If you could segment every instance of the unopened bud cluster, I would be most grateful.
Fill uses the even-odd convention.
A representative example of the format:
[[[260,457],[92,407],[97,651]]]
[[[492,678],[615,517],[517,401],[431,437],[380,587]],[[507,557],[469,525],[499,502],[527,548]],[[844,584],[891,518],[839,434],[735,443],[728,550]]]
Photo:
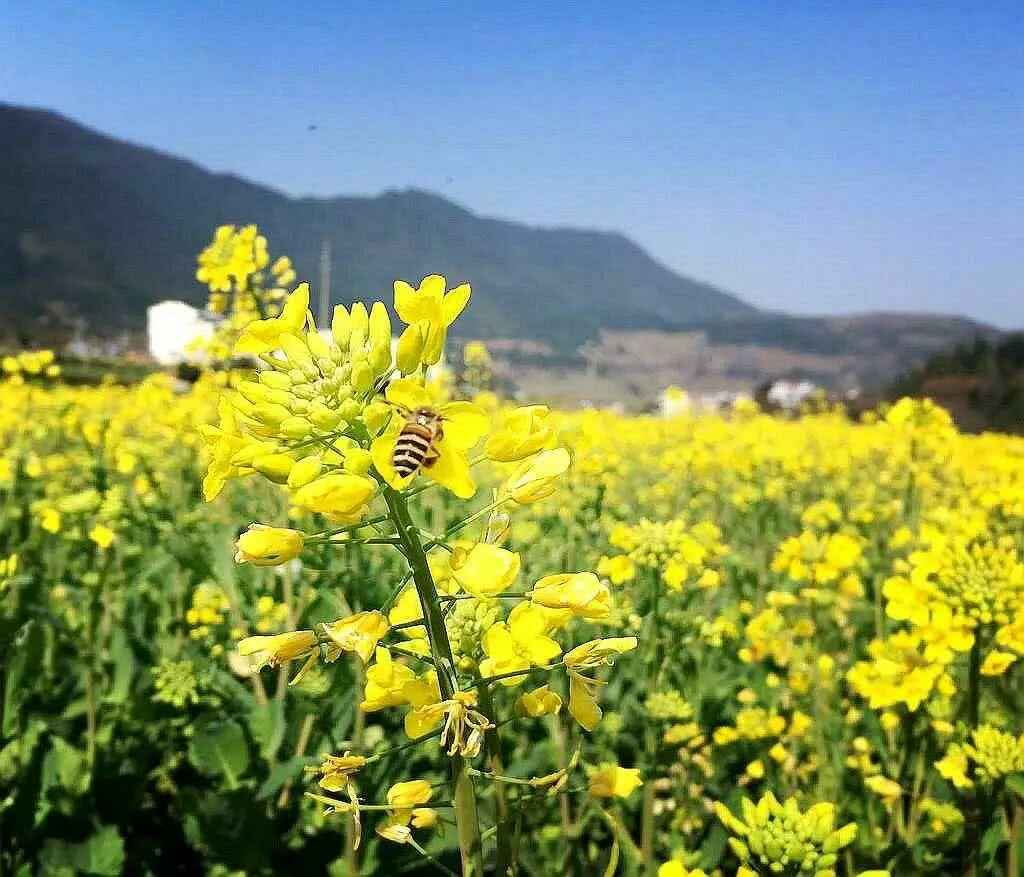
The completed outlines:
[[[838,852],[853,841],[857,833],[857,824],[851,823],[839,829],[834,828],[836,808],[832,803],[818,803],[802,813],[795,799],[791,798],[781,805],[769,791],[756,805],[748,799],[742,801],[743,821],[734,816],[724,804],[716,803],[714,811],[733,836],[729,841],[731,848],[745,866],[773,874],[786,875],[808,874],[817,877],[836,877],[834,867],[838,859]]]

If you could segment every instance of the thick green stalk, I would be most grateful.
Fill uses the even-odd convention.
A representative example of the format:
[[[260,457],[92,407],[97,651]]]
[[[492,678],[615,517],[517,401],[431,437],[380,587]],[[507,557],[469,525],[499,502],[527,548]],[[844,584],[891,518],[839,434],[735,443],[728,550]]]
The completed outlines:
[[[982,837],[986,828],[983,812],[986,808],[985,796],[979,784],[975,782],[975,789],[968,808],[965,821],[968,830],[965,836],[969,838],[971,852],[967,872],[979,877],[982,873]],[[981,639],[981,628],[975,630],[975,640],[969,655],[967,706],[967,723],[970,731],[976,730],[980,721],[981,677],[980,673],[982,648]],[[972,761],[969,772],[970,779],[974,779],[975,769]]]
[[[496,814],[496,849],[495,872],[499,877],[505,877],[513,871],[508,801],[503,785],[499,782],[494,785],[494,794]],[[485,733],[485,741],[491,774],[502,775],[504,771],[499,731],[496,725]],[[489,686],[478,678],[477,687],[480,709],[493,724],[496,719],[494,705]]]
[[[383,495],[413,574],[413,579],[424,615],[424,621],[438,677],[438,683],[442,700],[450,700],[458,689],[453,655],[445,624],[441,605],[418,531],[411,518],[405,498],[388,486],[383,486]],[[450,763],[456,823],[464,877],[483,877],[483,857],[474,784],[466,769],[462,756],[453,756]]]
[[[644,786],[641,828],[641,846],[645,876],[654,877],[657,869],[654,853],[656,827],[654,813],[655,796],[654,777],[659,739],[657,731],[649,721],[645,729],[645,761],[648,774]],[[654,694],[657,690],[661,663],[659,653],[660,616],[659,609],[661,584],[657,572],[651,572],[651,609],[647,635],[649,640],[647,694]]]

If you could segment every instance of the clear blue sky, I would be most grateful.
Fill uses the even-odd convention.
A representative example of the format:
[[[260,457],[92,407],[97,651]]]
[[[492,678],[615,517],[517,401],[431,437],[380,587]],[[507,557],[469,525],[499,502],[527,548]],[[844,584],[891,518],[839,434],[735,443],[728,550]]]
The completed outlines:
[[[703,3],[338,3],[30,2],[16,0],[5,7],[0,35],[0,99],[53,108],[108,133],[186,156],[214,170],[230,170],[293,194],[376,193],[386,188],[416,186],[439,192],[478,212],[538,224],[621,229],[674,269],[722,286],[759,305],[813,314],[883,308],[959,312],[1008,326],[1024,326],[1024,44],[1020,2]]]

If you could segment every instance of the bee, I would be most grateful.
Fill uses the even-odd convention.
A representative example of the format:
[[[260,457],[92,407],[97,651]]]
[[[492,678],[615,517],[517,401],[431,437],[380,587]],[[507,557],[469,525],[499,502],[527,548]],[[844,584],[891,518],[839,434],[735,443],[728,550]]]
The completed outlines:
[[[392,464],[400,479],[414,475],[422,467],[428,468],[436,462],[439,456],[437,444],[443,437],[443,417],[437,412],[425,406],[411,411],[406,410],[402,412],[406,420],[398,436],[392,456]]]

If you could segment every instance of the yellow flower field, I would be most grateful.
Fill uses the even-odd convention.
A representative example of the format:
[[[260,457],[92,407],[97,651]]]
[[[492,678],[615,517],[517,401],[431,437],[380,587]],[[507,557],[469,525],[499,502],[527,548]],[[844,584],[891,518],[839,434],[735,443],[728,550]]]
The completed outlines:
[[[907,398],[854,424],[842,412],[820,409],[782,420],[745,405],[723,415],[656,417],[511,405],[486,389],[489,360],[481,345],[469,345],[460,381],[435,368],[473,292],[434,276],[395,286],[393,299],[336,308],[328,332],[315,331],[306,284],[293,289],[290,262],[272,262],[256,230],[224,228],[199,260],[216,311],[229,314],[211,349],[226,364],[187,388],[160,374],[134,386],[66,387],[45,353],[6,359],[0,466],[0,633],[4,648],[0,765],[1,871],[14,874],[249,874],[796,875],[1021,874],[1024,743],[1018,664],[1024,652],[1024,440],[1000,435],[962,436],[939,407]]]

